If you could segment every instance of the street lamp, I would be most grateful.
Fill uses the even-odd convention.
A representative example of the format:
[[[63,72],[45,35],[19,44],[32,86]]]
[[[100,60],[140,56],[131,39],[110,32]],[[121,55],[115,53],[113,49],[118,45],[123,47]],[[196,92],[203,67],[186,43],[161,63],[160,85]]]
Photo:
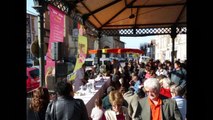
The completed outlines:
[[[44,66],[45,68],[44,63],[44,39],[43,35],[44,37],[43,22],[43,17],[44,19],[43,15],[45,10],[44,5],[44,0],[34,0],[34,6],[33,8],[39,13],[38,18],[38,36],[39,52],[39,57],[40,73],[40,86],[44,86],[45,84],[45,71]]]

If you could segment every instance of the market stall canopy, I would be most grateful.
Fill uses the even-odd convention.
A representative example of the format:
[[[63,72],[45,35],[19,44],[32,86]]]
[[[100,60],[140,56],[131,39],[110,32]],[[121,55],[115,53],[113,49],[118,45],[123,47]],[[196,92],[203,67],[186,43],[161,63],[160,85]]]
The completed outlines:
[[[81,2],[76,3],[76,8],[77,12],[81,14],[84,21],[89,21],[95,28],[99,30],[110,29],[116,29],[139,28],[147,28],[170,27],[175,24],[177,26],[186,26],[186,0],[78,0]],[[66,1],[70,2],[70,0],[66,0]]]
[[[118,54],[125,53],[133,53],[144,54],[144,51],[143,51],[139,49],[125,48],[113,48],[111,49],[105,49],[91,50],[88,51],[89,54],[97,54],[98,50],[101,50],[103,54],[104,53],[114,53]]]

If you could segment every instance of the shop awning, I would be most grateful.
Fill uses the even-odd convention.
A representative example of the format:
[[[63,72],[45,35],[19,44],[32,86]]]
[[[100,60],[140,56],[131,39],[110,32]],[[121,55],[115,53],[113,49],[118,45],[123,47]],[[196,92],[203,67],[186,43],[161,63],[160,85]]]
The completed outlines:
[[[133,53],[144,54],[144,51],[140,50],[140,49],[126,48],[114,48],[110,49],[98,49],[103,51],[101,52],[104,53],[113,53],[117,54],[126,53]],[[95,54],[99,51],[97,50],[89,50],[88,53],[91,54]]]

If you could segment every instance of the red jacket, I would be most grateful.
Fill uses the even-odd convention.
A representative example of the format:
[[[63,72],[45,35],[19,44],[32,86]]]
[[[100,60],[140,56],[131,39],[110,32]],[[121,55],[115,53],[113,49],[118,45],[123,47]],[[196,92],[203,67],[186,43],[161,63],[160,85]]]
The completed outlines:
[[[171,94],[170,89],[160,88],[160,94],[166,97],[171,98],[172,97]]]

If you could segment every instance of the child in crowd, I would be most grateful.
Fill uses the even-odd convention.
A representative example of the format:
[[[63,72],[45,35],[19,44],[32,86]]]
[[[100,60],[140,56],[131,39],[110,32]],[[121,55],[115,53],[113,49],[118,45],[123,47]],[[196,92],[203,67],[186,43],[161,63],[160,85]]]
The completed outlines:
[[[170,89],[172,97],[177,103],[177,105],[181,113],[183,120],[186,120],[187,108],[187,100],[184,98],[183,97],[182,88],[181,87],[174,84],[174,85],[171,86]]]
[[[91,116],[92,120],[101,120],[104,112],[102,105],[102,100],[100,98],[96,98],[95,102],[95,106],[92,110],[90,118]]]

